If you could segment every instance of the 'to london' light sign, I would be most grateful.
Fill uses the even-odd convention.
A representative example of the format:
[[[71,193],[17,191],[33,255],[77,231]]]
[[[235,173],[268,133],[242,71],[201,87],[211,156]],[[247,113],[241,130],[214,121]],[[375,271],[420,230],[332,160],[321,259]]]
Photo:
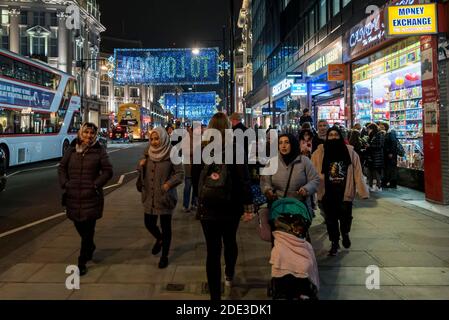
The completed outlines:
[[[435,3],[427,4],[407,6],[390,6],[387,8],[388,16],[388,22],[387,35],[392,36],[417,35],[428,34],[433,34],[437,33],[438,24],[437,23],[437,8]]]
[[[199,49],[199,53],[193,53],[189,47],[185,49],[115,49],[115,82],[120,85],[133,84],[158,85],[179,85],[202,84],[219,84],[219,75],[218,48],[207,48]]]

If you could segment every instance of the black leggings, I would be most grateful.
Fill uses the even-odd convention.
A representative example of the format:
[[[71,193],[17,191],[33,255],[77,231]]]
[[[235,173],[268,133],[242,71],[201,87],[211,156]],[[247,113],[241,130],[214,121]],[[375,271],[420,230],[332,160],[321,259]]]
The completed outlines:
[[[148,230],[156,239],[158,241],[162,240],[162,256],[167,257],[169,252],[171,242],[172,234],[171,226],[172,214],[160,215],[160,222],[162,233],[157,225],[158,215],[144,214],[145,218],[145,225]]]
[[[75,227],[81,237],[81,244],[80,255],[78,259],[79,264],[84,264],[91,259],[95,247],[94,240],[95,228],[96,224],[96,220],[86,220],[81,222],[75,221],[74,222]]]
[[[234,278],[234,276],[238,253],[238,247],[236,239],[236,235],[240,219],[236,217],[236,219],[226,221],[214,220],[201,220],[204,235],[206,240],[207,252],[206,270],[211,300],[221,300],[221,257],[222,241],[224,246],[225,268],[225,273],[226,277]]]

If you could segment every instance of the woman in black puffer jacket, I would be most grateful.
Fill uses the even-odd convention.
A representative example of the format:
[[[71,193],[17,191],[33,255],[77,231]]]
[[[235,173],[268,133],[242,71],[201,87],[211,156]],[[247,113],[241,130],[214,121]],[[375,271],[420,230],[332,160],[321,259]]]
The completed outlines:
[[[92,123],[85,123],[78,132],[78,136],[72,143],[66,152],[60,163],[58,171],[60,185],[64,192],[63,197],[63,204],[66,208],[67,217],[74,222],[76,228],[82,239],[81,246],[80,255],[78,259],[78,265],[81,276],[87,273],[86,263],[92,259],[93,252],[95,251],[94,237],[96,220],[102,217],[104,202],[103,187],[111,178],[113,174],[112,166],[105,148],[101,146],[97,139],[98,127]]]

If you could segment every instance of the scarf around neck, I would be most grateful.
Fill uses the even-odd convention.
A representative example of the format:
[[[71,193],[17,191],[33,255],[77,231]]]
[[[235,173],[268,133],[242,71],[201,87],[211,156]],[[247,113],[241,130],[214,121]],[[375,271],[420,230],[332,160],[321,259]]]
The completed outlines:
[[[158,127],[152,130],[151,130],[148,137],[150,138],[153,133],[155,133],[159,136],[160,142],[160,146],[156,148],[152,147],[150,142],[150,145],[148,151],[149,158],[153,161],[158,162],[163,160],[167,158],[166,157],[170,155],[171,147],[170,138],[167,133],[165,129],[161,127]]]

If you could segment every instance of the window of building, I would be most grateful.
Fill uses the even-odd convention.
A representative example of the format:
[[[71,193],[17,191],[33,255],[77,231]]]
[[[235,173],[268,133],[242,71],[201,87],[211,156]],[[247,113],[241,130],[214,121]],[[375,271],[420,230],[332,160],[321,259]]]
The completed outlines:
[[[352,1],[350,0],[343,0],[343,4],[342,7],[345,7],[347,5]]]
[[[308,17],[308,35],[310,39],[313,35],[314,35],[316,30],[315,29],[315,11],[314,9],[310,11]]]
[[[57,57],[58,55],[58,39],[56,38],[50,38],[50,56],[53,57]]]
[[[100,95],[103,96],[109,96],[109,86],[101,85],[100,90]]]
[[[4,35],[2,36],[1,37],[1,47],[4,49],[9,49],[9,36],[5,35]]]
[[[136,87],[130,87],[129,90],[130,96],[131,98],[135,98],[140,97],[140,89]]]
[[[28,25],[28,11],[21,11],[20,14],[20,24],[24,25]]]
[[[33,23],[34,21],[34,25],[38,25],[43,26],[45,25],[45,12],[34,12],[33,16],[34,18]]]
[[[114,87],[114,93],[115,97],[124,97],[124,87]]]
[[[6,9],[2,9],[1,12],[1,24],[9,24],[9,10]]]
[[[58,19],[57,14],[56,12],[52,12],[51,14],[50,12],[50,25],[53,26],[58,26]]]
[[[29,55],[28,42],[29,41],[27,36],[21,36],[20,39],[20,54],[25,56]]]
[[[332,13],[333,16],[337,15],[340,11],[340,0],[333,0]]]
[[[320,0],[320,5],[319,22],[319,28],[321,28],[325,26],[327,22],[327,0]]]
[[[46,38],[42,37],[32,37],[32,54],[45,56],[46,54],[46,46],[45,48],[46,42]]]

